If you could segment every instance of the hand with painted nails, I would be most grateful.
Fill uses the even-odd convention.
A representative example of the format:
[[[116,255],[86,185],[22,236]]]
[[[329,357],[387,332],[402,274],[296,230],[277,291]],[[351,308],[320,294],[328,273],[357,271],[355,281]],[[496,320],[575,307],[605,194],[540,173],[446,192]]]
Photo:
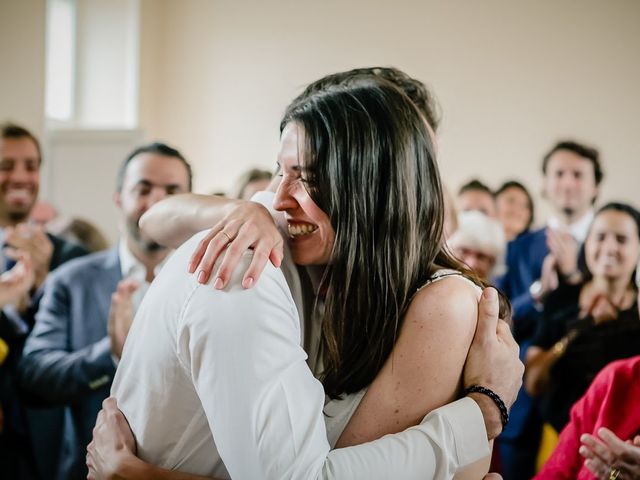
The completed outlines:
[[[586,458],[584,466],[598,479],[608,480],[614,476],[619,480],[640,480],[640,434],[632,440],[624,441],[606,428],[600,428],[596,435],[583,434],[580,439],[582,444],[578,452]]]
[[[200,242],[192,256],[189,265],[189,273],[197,273],[198,283],[207,283],[211,277],[215,263],[224,251],[224,258],[215,274],[213,286],[217,289],[224,288],[236,267],[243,253],[248,249],[253,250],[253,258],[243,278],[242,284],[244,288],[251,288],[258,280],[267,262],[271,261],[274,266],[279,267],[283,257],[283,244],[284,240],[268,210],[263,206],[254,202],[238,202],[222,220],[214,226]]]

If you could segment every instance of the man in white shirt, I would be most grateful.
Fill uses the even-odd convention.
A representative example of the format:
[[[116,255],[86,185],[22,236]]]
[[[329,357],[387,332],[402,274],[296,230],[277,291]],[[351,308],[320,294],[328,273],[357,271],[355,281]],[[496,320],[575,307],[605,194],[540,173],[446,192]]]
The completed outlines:
[[[85,449],[102,402],[108,395],[111,384],[134,313],[142,297],[169,254],[170,250],[159,245],[141,232],[138,223],[143,213],[158,201],[172,194],[188,192],[191,188],[191,168],[178,151],[164,144],[154,143],[137,149],[128,156],[119,171],[114,198],[119,216],[121,239],[117,246],[108,251],[100,252],[67,263],[48,279],[34,329],[26,343],[20,367],[20,380],[23,388],[33,396],[31,402],[49,405],[66,405],[64,440],[67,446],[58,472],[51,472],[51,478],[69,479],[86,478],[87,471],[84,462]]]
[[[141,459],[163,468],[218,478],[258,479],[369,478],[449,478],[460,468],[468,465],[488,454],[488,436],[493,438],[501,429],[488,426],[498,409],[481,398],[466,398],[430,413],[420,425],[363,445],[330,451],[323,419],[324,391],[307,366],[296,308],[282,273],[269,264],[253,289],[243,289],[241,279],[251,259],[247,253],[223,291],[199,283],[185,268],[191,254],[205,233],[200,233],[181,246],[167,263],[147,294],[137,314],[112,390],[136,435],[137,453]],[[500,370],[513,363],[502,357],[502,367],[491,355],[506,351],[495,340],[497,313],[489,312],[494,320],[480,319],[479,334],[486,353],[491,352],[484,365],[475,363],[476,372],[467,372],[464,377],[473,383],[489,383],[510,375]],[[139,473],[130,473],[130,478],[147,478]],[[470,359],[479,351],[477,345],[470,352]],[[160,472],[149,474],[151,478],[162,478]]]

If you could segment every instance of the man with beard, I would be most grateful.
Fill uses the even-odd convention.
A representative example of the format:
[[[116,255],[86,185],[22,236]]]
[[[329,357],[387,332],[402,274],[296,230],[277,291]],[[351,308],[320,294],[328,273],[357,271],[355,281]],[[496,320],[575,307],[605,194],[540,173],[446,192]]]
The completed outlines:
[[[0,318],[0,339],[3,345],[4,358],[0,362],[0,471],[8,478],[30,479],[36,475],[37,468],[43,475],[56,460],[58,446],[53,439],[47,436],[47,432],[61,425],[62,415],[60,411],[25,412],[17,394],[16,377],[17,366],[27,334],[33,326],[41,291],[38,287],[42,285],[50,271],[69,260],[87,253],[83,248],[44,232],[42,228],[31,224],[29,217],[38,197],[40,180],[41,150],[37,138],[25,128],[18,125],[8,123],[0,126],[0,243],[3,247],[0,253],[0,273],[4,272],[2,286],[4,299],[1,303]],[[12,285],[7,280],[18,277],[28,262],[32,275],[27,285],[22,281]],[[41,436],[28,438],[27,420],[38,425]],[[31,451],[38,451],[39,455],[34,459]]]
[[[191,191],[191,169],[185,158],[176,150],[159,142],[137,148],[123,163],[118,174],[114,201],[119,213],[121,240],[112,250],[93,254],[69,263],[57,271],[47,282],[34,329],[26,343],[19,373],[22,387],[31,396],[31,400],[49,405],[65,405],[64,451],[57,473],[48,478],[73,479],[86,478],[87,472],[84,461],[86,446],[92,438],[92,429],[102,402],[109,394],[110,387],[135,310],[170,251],[154,242],[140,232],[138,222],[143,213],[158,201],[169,195]]]

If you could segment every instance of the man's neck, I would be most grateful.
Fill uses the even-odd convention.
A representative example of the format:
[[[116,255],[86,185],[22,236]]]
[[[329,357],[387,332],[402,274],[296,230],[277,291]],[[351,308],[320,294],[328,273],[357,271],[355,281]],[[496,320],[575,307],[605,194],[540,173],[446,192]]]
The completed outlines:
[[[601,292],[605,295],[619,308],[621,303],[627,292],[632,290],[628,278],[611,279],[598,277],[591,280],[592,285],[597,291]]]
[[[150,282],[154,279],[156,267],[166,258],[169,253],[169,249],[163,248],[159,250],[151,252],[147,251],[142,248],[134,241],[130,238],[125,239],[127,247],[133,256],[145,267],[146,273],[146,281]]]
[[[563,225],[568,227],[576,223],[582,219],[592,209],[588,208],[583,210],[577,211],[568,212],[564,210],[560,210],[556,212],[557,218]]]
[[[29,219],[26,217],[22,219],[15,220],[17,219],[10,218],[4,215],[0,215],[0,228],[13,227],[15,227],[19,224],[27,221]]]

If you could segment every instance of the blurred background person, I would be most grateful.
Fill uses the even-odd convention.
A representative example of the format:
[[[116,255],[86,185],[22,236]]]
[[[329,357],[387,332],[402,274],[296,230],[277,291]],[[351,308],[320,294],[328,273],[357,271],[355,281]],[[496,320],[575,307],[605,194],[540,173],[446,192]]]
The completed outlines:
[[[485,184],[477,179],[473,179],[460,187],[457,197],[457,203],[458,211],[461,212],[476,210],[481,212],[487,216],[492,218],[496,218],[496,206],[493,191]]]
[[[616,476],[621,479],[629,479],[640,478],[640,417],[637,413],[640,394],[640,355],[613,362],[600,371],[585,394],[571,409],[569,422],[561,432],[557,446],[535,480],[554,479],[574,479],[585,480],[595,478],[605,480]],[[640,284],[640,277],[636,271],[636,285]]]
[[[640,478],[640,415],[638,415],[638,400],[640,396],[640,356],[635,356],[630,358],[613,362],[608,365],[598,374],[585,394],[571,409],[569,422],[562,431],[557,445],[551,456],[537,476],[536,480],[554,479],[552,480],[566,479],[591,480],[595,477],[607,480],[618,471],[618,479],[633,479]]]
[[[40,188],[42,158],[40,143],[30,131],[19,125],[8,123],[0,125],[0,243],[4,247],[0,252],[0,272],[11,271],[18,260],[28,254],[33,270],[34,280],[23,301],[4,304],[0,313],[0,334],[8,347],[8,354],[0,371],[0,405],[5,414],[3,429],[0,433],[0,466],[3,478],[32,478],[38,474],[45,479],[56,467],[61,446],[59,438],[55,435],[62,427],[62,411],[58,409],[38,410],[25,409],[18,392],[17,377],[17,367],[26,337],[33,327],[41,296],[40,286],[44,283],[51,271],[71,259],[84,255],[86,251],[80,247],[48,233],[41,227],[29,221],[31,212],[37,201]],[[29,434],[29,428],[32,424],[35,429]]]
[[[545,303],[543,319],[526,354],[525,386],[530,395],[541,396],[540,407],[544,419],[558,432],[568,423],[570,407],[583,395],[598,372],[611,361],[640,354],[640,318],[638,314],[637,293],[634,276],[640,253],[640,213],[628,204],[610,203],[600,209],[594,219],[585,243],[585,253],[587,272],[584,281],[576,285],[562,284],[550,296]]]
[[[492,278],[502,274],[504,270],[504,262],[506,246],[505,238],[501,225],[494,219],[487,216],[479,211],[463,211],[458,214],[458,228],[447,240],[448,245],[454,255],[469,267],[484,280],[490,282]]]
[[[509,180],[502,184],[495,193],[495,200],[497,217],[504,229],[506,240],[510,241],[522,234],[529,232],[534,220],[534,204],[530,194],[524,185],[519,182],[513,180]]]
[[[235,185],[230,192],[230,198],[233,198],[245,200],[250,200],[256,192],[266,190],[270,182],[273,175],[270,171],[253,168],[240,175],[236,181]]]
[[[575,283],[580,281],[581,275],[578,267],[581,249],[594,215],[593,205],[597,199],[604,174],[602,169],[598,149],[573,141],[562,141],[555,144],[543,158],[542,164],[543,182],[543,195],[550,203],[553,211],[545,226],[540,229],[519,236],[507,244],[507,272],[497,283],[511,301],[513,310],[513,334],[521,349],[522,360],[541,319],[544,298],[561,283]],[[534,475],[543,424],[537,406],[523,387],[511,411],[511,420],[497,442],[502,462],[504,480],[527,480]]]
[[[92,253],[108,249],[110,244],[103,232],[96,226],[87,220],[80,218],[71,218],[65,219],[58,217],[48,224],[48,230],[59,237],[82,246],[89,252]]]
[[[29,217],[29,221],[34,224],[38,225],[42,227],[46,227],[48,223],[55,219],[58,215],[58,213],[54,206],[48,202],[40,200],[35,203],[30,212]]]

